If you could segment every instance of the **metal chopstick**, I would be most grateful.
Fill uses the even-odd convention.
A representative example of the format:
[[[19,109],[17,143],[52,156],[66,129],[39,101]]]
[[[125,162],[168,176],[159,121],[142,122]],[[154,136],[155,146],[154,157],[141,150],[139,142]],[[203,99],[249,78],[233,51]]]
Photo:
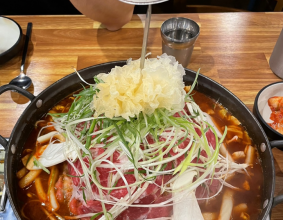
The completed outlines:
[[[141,57],[140,62],[140,68],[143,69],[144,67],[145,58],[147,45],[148,37],[149,28],[150,24],[151,14],[152,8],[151,10],[151,5],[148,5],[148,7],[146,17],[144,32],[143,41]]]

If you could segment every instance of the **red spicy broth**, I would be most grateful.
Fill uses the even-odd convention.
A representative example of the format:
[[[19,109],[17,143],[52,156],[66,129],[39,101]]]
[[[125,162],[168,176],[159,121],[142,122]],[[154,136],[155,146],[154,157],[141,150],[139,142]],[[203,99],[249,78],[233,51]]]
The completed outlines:
[[[247,131],[243,128],[238,120],[233,116],[224,107],[200,92],[194,91],[193,97],[195,101],[200,107],[202,111],[207,113],[213,118],[216,123],[218,128],[223,131],[224,127],[228,125],[228,132],[224,142],[226,145],[229,153],[232,154],[238,151],[244,151],[247,145],[251,145],[255,147],[252,140],[248,135]],[[247,169],[250,175],[250,178],[247,178],[245,174],[237,173],[235,177],[230,181],[228,180],[227,182],[234,186],[241,188],[244,186],[247,189],[242,191],[237,191],[234,196],[234,207],[240,204],[247,203],[248,205],[248,211],[251,220],[258,219],[259,214],[261,213],[262,199],[261,199],[263,183],[263,176],[262,169],[260,164],[258,152],[256,150],[256,157],[254,161],[252,166]],[[207,203],[200,204],[201,210],[210,212],[214,212],[220,210],[221,202],[222,198],[223,190],[222,190],[221,194],[214,199],[210,199]],[[228,142],[233,138],[236,133],[241,131],[243,133],[242,137],[236,141]],[[232,214],[232,219],[249,219],[244,216],[240,217],[233,213]],[[243,164],[244,160],[240,158],[234,161]],[[249,185],[245,184],[245,181],[248,181]],[[229,126],[233,128],[229,130]],[[237,126],[238,130],[234,128]]]
[[[246,174],[236,173],[235,176],[227,180],[228,183],[238,188],[234,193],[233,200],[233,210],[231,219],[236,220],[241,220],[248,219],[253,220],[257,219],[261,211],[261,199],[263,179],[262,170],[260,165],[257,151],[255,151],[256,157],[253,162],[252,166],[246,169],[250,176],[248,178]],[[228,132],[224,142],[230,155],[239,151],[244,152],[248,145],[255,147],[251,139],[248,134],[240,124],[238,120],[229,113],[225,108],[203,94],[195,91],[193,97],[196,103],[200,106],[201,110],[209,114],[213,119],[219,129],[223,131],[224,127],[228,126]],[[48,208],[45,204],[38,199],[37,193],[34,182],[33,183],[23,188],[18,188],[19,203],[22,208],[21,217],[25,220],[25,216],[30,219],[48,219],[46,212]],[[199,200],[200,207],[205,219],[217,220],[221,208],[223,193],[227,187],[224,186],[223,190],[214,198],[207,200]],[[31,150],[34,150],[37,136],[41,128],[47,124],[44,122],[40,122],[31,134],[30,137],[26,143],[22,155],[23,157],[29,154]],[[65,196],[64,201],[60,203],[60,208],[55,212],[55,214],[62,217],[75,215],[70,211],[70,206],[75,206],[80,204],[78,203],[69,201]],[[68,111],[74,99],[73,97],[67,97],[56,105],[49,111],[60,113]],[[48,180],[50,175],[43,171],[38,176],[41,180],[43,189],[47,192],[48,188]],[[58,184],[58,180],[61,175],[70,174],[68,169],[67,162],[66,162],[56,166],[59,172],[59,176],[56,181]],[[246,160],[242,157],[236,158],[235,162],[242,163]],[[52,120],[51,116],[46,116],[42,119],[48,122]],[[49,219],[56,219],[51,210]],[[19,171],[24,167],[22,163],[20,163]],[[55,185],[55,192],[57,193],[59,189]],[[234,136],[238,136],[238,140],[233,140]],[[50,132],[50,129],[43,132],[46,133]],[[236,206],[241,207],[237,210]],[[71,178],[69,175],[65,178]],[[119,220],[124,218],[118,217]]]

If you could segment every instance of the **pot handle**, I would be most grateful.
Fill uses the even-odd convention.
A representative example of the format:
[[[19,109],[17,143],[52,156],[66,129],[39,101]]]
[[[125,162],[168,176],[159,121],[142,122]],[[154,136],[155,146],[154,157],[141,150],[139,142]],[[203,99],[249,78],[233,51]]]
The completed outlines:
[[[14,91],[19,93],[30,99],[32,101],[35,97],[34,95],[27,91],[21,88],[14,85],[6,84],[8,85],[4,85],[0,87],[0,95],[5,92],[8,91]],[[5,138],[0,135],[0,143],[5,149],[6,150],[7,150],[8,142]]]
[[[271,148],[275,148],[275,147],[283,151],[283,140],[276,140],[274,141],[270,141]]]
[[[283,150],[283,140],[276,140],[274,141],[270,141],[270,144],[271,148],[275,148],[275,147],[281,150]],[[275,197],[274,196],[273,203],[272,207],[274,207],[279,204],[282,203],[283,203],[283,195],[279,195]]]
[[[283,202],[283,195],[279,195],[275,197],[274,196],[273,203],[272,207],[274,207],[279,204]]]
[[[32,101],[35,97],[34,95],[27,91],[21,88],[14,85],[6,84],[8,85],[4,85],[0,87],[0,95],[6,91],[14,91],[19,93],[30,99]]]
[[[0,135],[0,145],[2,145],[6,151],[7,148],[8,142],[5,138]]]

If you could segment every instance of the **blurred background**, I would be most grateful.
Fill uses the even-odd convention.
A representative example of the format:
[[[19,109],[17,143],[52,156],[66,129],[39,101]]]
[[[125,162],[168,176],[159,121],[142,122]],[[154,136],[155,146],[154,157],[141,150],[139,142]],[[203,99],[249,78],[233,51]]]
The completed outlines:
[[[169,13],[174,10],[172,13],[191,13],[196,12],[200,13],[227,12],[248,11],[257,12],[276,11],[281,11],[283,6],[283,0],[169,0],[171,1],[154,6],[155,13]]]
[[[249,11],[257,12],[276,11],[282,11],[283,5],[283,0],[170,0],[160,4],[153,5],[152,13],[192,13],[196,12],[201,13],[226,12]],[[81,14],[73,6],[68,0],[0,0],[0,15],[45,15],[68,14]],[[134,13],[146,13],[146,6],[137,6]]]

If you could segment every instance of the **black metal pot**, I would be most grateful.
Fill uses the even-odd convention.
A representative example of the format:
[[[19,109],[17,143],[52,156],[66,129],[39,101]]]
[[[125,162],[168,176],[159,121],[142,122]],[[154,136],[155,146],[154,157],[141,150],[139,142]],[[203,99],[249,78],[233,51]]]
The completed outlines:
[[[15,90],[29,98],[31,102],[20,117],[15,126],[8,142],[2,137],[0,137],[0,143],[4,146],[6,151],[5,158],[5,182],[7,189],[9,199],[12,207],[17,218],[20,219],[20,208],[17,198],[17,187],[18,181],[16,177],[23,147],[33,128],[36,121],[40,119],[46,112],[62,99],[68,95],[82,88],[80,80],[76,73],[72,73],[51,85],[36,97],[26,91],[11,85],[5,85],[0,88],[0,94],[9,90]],[[262,190],[262,212],[259,219],[268,219],[272,207],[283,201],[283,196],[278,196],[273,198],[274,193],[275,179],[274,163],[272,154],[270,144],[262,128],[256,119],[244,104],[234,95],[220,84],[203,75],[199,75],[196,90],[201,92],[218,101],[230,111],[246,128],[250,136],[253,140],[257,147],[262,165],[264,180],[264,186]],[[86,68],[80,71],[81,76],[89,83],[93,83],[93,77],[100,73],[108,73],[113,67],[125,65],[125,61],[117,61],[98,65]],[[187,85],[192,83],[196,75],[193,71],[186,69],[186,76],[184,76],[184,80]]]

